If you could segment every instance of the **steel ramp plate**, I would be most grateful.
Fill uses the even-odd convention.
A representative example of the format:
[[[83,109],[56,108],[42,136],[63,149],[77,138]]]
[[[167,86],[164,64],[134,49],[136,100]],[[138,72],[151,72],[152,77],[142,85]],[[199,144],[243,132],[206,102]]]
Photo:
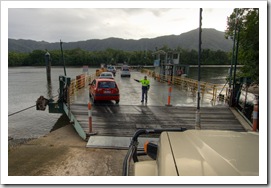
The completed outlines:
[[[98,148],[115,149],[128,149],[131,141],[131,137],[123,137],[105,136],[91,136],[88,141],[86,147],[94,148]],[[138,139],[139,143],[138,148],[139,150],[143,150],[144,144],[147,140],[148,141],[158,142],[159,138],[153,138],[139,137]]]

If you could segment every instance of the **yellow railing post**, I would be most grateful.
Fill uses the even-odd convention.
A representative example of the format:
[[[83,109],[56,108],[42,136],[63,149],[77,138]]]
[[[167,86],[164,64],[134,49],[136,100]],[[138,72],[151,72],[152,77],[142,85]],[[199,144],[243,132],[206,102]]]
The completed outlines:
[[[213,96],[212,100],[215,101],[216,97],[216,87],[217,86],[213,85]]]

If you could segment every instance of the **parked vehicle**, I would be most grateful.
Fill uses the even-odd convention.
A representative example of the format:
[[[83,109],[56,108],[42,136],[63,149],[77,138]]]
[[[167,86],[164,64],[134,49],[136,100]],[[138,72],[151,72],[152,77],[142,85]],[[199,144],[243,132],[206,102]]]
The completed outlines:
[[[92,98],[94,103],[98,101],[103,101],[112,100],[116,101],[116,104],[118,104],[120,99],[119,89],[117,83],[112,79],[94,79],[90,85],[89,90],[89,94],[91,98]]]
[[[120,72],[121,77],[130,77],[131,75],[130,71],[128,66],[123,66],[121,70],[121,74]]]
[[[98,78],[101,79],[101,78],[110,79],[114,79],[113,73],[111,72],[102,72]]]
[[[186,130],[182,128],[178,130],[162,130],[164,129],[150,130],[142,129],[137,131],[132,138],[129,149],[123,164],[123,175],[129,175],[129,163],[132,157],[133,158],[134,164],[134,175],[137,176],[259,176],[259,134],[255,132],[241,132],[217,130]],[[137,152],[138,142],[138,137],[143,134],[159,134],[161,133],[159,140],[159,144],[150,142],[145,144],[144,147],[145,152],[151,157],[150,160],[139,161]]]
[[[107,67],[107,71],[110,72],[112,72],[115,77],[116,71],[116,70],[115,66],[109,65]]]

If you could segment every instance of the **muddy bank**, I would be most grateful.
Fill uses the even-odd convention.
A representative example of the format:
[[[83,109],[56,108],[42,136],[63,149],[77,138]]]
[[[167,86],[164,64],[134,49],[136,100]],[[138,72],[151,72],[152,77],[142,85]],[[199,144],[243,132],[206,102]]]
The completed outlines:
[[[86,148],[86,142],[81,139],[77,134],[72,125],[66,125],[66,126],[56,130],[43,137],[37,139],[20,141],[9,140],[8,163],[8,175],[11,176],[120,176],[122,173],[122,163],[127,151],[125,150],[118,150],[102,149]]]

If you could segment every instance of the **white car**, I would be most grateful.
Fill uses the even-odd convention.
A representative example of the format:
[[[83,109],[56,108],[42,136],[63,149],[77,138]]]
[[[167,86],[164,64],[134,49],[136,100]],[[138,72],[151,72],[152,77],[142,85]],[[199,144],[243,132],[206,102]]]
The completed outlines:
[[[114,66],[110,65],[107,66],[107,71],[110,72],[112,72],[115,77],[116,72],[116,68]]]
[[[123,77],[130,77],[131,75],[130,71],[128,66],[123,66],[121,70],[120,76]]]
[[[112,79],[114,79],[113,73],[111,72],[102,72],[98,78]]]
[[[137,176],[259,176],[259,133],[255,132],[241,132],[218,130],[182,130],[176,131],[146,130],[143,129],[136,132],[133,137],[123,165],[123,175],[129,175],[129,162],[133,157],[134,165],[134,175]],[[161,133],[158,143],[159,144],[150,142],[145,144],[144,149],[147,154],[151,157],[150,160],[145,160],[139,161],[137,157],[137,150],[138,141],[137,137],[142,134],[159,133]]]

